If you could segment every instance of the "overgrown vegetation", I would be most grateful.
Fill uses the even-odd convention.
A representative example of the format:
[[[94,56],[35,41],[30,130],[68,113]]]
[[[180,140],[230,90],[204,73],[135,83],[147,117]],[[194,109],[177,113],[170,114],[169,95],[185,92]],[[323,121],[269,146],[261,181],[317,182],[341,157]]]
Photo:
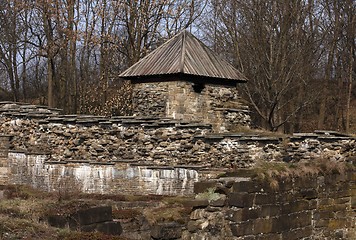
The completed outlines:
[[[82,194],[78,193],[71,195],[66,193],[65,197],[60,197],[58,192],[50,193],[38,190],[28,186],[20,185],[8,185],[4,186],[0,186],[0,192],[2,197],[0,200],[0,239],[65,239],[69,240],[80,239],[105,240],[124,240],[125,238],[114,236],[110,236],[97,232],[88,233],[73,231],[66,228],[62,229],[51,227],[46,223],[48,216],[59,215],[67,217],[79,210],[102,205],[111,205],[113,208],[113,219],[128,221],[140,221],[143,219],[151,224],[159,222],[164,222],[175,221],[181,223],[188,221],[191,208],[183,206],[188,198],[184,197],[180,197],[149,195],[144,196],[128,195]],[[130,208],[120,208],[120,202],[128,202],[134,207]],[[144,207],[140,206],[142,202],[152,203],[152,207]]]
[[[348,173],[356,170],[356,165],[345,162],[339,162],[324,158],[319,158],[314,160],[295,162],[297,163],[273,162],[259,162],[254,170],[253,178],[266,181],[270,184],[271,188],[278,189],[278,182],[283,179],[302,178],[318,175],[322,176],[327,175],[337,174],[343,176]]]

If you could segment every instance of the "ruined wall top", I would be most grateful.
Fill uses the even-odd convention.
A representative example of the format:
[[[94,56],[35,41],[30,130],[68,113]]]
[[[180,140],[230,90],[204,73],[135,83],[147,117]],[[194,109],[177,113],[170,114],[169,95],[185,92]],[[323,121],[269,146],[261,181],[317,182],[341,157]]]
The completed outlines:
[[[48,161],[67,162],[80,162],[110,164],[122,163],[133,164],[143,164],[155,166],[174,166],[183,165],[218,168],[251,167],[262,161],[296,161],[324,157],[333,159],[337,161],[352,161],[356,153],[356,142],[354,137],[340,134],[335,132],[324,132],[318,131],[311,134],[298,134],[284,138],[250,132],[220,133],[213,133],[211,125],[205,124],[180,121],[169,118],[127,117],[113,117],[78,115],[61,115],[56,112],[37,111],[43,107],[27,107],[25,113],[21,104],[13,103],[0,104],[0,135],[11,136],[9,146],[10,150],[50,154]],[[39,115],[34,112],[41,112]]]

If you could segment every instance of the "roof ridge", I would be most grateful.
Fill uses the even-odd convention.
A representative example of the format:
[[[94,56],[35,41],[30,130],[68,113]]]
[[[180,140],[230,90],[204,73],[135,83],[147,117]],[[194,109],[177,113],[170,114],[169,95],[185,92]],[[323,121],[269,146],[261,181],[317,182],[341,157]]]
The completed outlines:
[[[182,34],[182,41],[181,56],[179,70],[180,73],[184,73],[184,65],[185,59],[186,43],[186,34],[187,30],[184,30]]]

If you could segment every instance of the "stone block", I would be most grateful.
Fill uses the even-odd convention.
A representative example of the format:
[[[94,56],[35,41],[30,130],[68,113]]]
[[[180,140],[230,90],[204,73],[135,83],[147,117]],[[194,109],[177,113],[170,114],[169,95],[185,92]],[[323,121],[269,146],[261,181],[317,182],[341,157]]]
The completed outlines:
[[[272,218],[259,218],[254,221],[254,225],[253,232],[256,236],[258,234],[262,234],[271,233],[272,232],[273,220]]]
[[[255,203],[257,205],[264,205],[275,204],[277,202],[276,197],[276,195],[274,194],[256,194]]]
[[[334,203],[337,204],[348,204],[350,201],[351,197],[340,197],[342,198],[338,198],[334,199]]]
[[[282,205],[281,209],[282,209],[281,213],[283,214],[287,214],[297,212],[308,210],[310,209],[309,201],[303,200],[298,200],[300,201],[296,201],[292,202]]]
[[[260,218],[261,217],[273,217],[279,215],[281,212],[281,207],[278,205],[263,205],[261,208]]]
[[[188,231],[193,232],[195,232],[206,229],[209,225],[209,220],[205,219],[199,219],[201,220],[194,221],[190,221],[189,220],[188,225],[187,227]]]
[[[329,228],[327,229],[334,230],[343,228],[347,228],[350,227],[350,223],[347,218],[339,218],[337,219],[330,219],[327,226]]]
[[[153,226],[151,230],[151,236],[153,239],[162,240],[178,239],[179,238],[182,236],[182,226],[175,222],[171,222],[167,223],[159,223]]]
[[[310,211],[306,211],[304,212],[299,212],[297,213],[280,215],[273,219],[272,226],[272,232],[278,232],[278,233],[292,230],[293,229],[300,228],[308,226],[311,226],[312,222],[311,213]]]
[[[331,198],[334,198],[349,197],[351,196],[351,189],[347,189],[349,190],[333,191],[329,192],[329,195],[327,195]]]
[[[264,234],[258,235],[259,236],[255,238],[258,240],[276,240],[281,239],[281,234],[275,233],[272,233],[268,234]]]
[[[187,230],[192,233],[193,233],[197,232],[200,228],[199,229],[200,221],[189,221],[187,225]]]
[[[220,195],[220,197],[216,199],[211,200],[209,203],[211,206],[216,207],[223,207],[225,205],[226,201],[226,195]]]
[[[295,201],[296,199],[296,198],[295,194],[294,194],[290,192],[282,192],[284,193],[280,193],[276,195],[276,202],[281,203],[289,202],[291,201]]]
[[[343,204],[336,204],[332,205],[326,205],[320,206],[319,205],[318,210],[330,211],[333,212],[342,211],[346,209],[347,207],[347,205]]]
[[[314,224],[315,227],[318,228],[323,228],[327,227],[330,219],[319,219],[321,220],[316,220]]]
[[[255,194],[245,193],[230,193],[228,198],[228,202],[229,206],[242,207],[250,207],[253,205],[254,195]]]
[[[80,227],[80,230],[86,232],[92,232],[97,231],[103,233],[107,235],[121,235],[123,231],[120,223],[115,221],[109,221],[107,222],[98,223],[94,224],[86,225]]]
[[[252,235],[253,233],[253,221],[245,221],[247,222],[236,223],[230,224],[230,229],[232,233],[232,235],[238,237],[248,235]]]
[[[316,190],[314,189],[304,189],[300,190],[300,193],[299,193],[302,198],[303,196],[303,198],[308,200],[312,199],[316,199],[318,196],[318,194]]]
[[[331,205],[334,203],[334,199],[330,198],[319,198],[318,201],[318,206],[322,206]]]
[[[261,190],[262,186],[258,182],[252,181],[241,181],[233,183],[232,190],[232,192],[237,192],[235,193],[242,192],[246,192],[250,193],[254,192],[258,192]]]
[[[242,221],[243,214],[243,210],[242,208],[240,209],[229,209],[226,213],[225,218],[230,221],[235,222],[237,223]]]
[[[192,213],[191,211],[190,218],[192,220],[196,220],[205,218],[207,214],[206,213],[205,209],[195,209]]]
[[[110,206],[103,206],[101,207],[96,207],[83,210],[80,210],[70,216],[69,224],[70,228],[75,228],[78,226],[89,225],[102,222],[111,221],[112,221],[112,207]]]
[[[242,213],[242,221],[252,220],[255,219],[259,218],[261,213],[261,209],[259,208],[260,209],[254,208],[243,208]]]
[[[311,226],[308,226],[304,228],[295,229],[288,231],[282,233],[282,239],[291,240],[303,239],[305,238],[312,237],[313,235],[313,230]]]
[[[98,231],[105,234],[110,235],[121,235],[123,231],[120,223],[115,221],[107,221],[109,222],[105,222],[97,224],[96,229]]]
[[[334,217],[334,213],[331,211],[315,211],[313,214],[313,220],[328,219],[332,218]]]
[[[209,188],[215,188],[217,184],[217,182],[213,181],[202,181],[200,182],[195,182],[194,185],[194,192],[195,194],[207,192]]]

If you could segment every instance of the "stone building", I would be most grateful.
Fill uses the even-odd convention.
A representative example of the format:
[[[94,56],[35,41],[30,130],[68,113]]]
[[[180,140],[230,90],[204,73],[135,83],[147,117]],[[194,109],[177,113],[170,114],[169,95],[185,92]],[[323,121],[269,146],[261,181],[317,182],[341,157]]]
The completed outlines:
[[[183,31],[178,34],[142,59],[121,74],[120,78],[131,80],[134,86],[133,97],[134,116],[171,118],[185,121],[211,124],[215,132],[221,132],[230,131],[238,128],[238,126],[249,126],[250,120],[247,107],[242,102],[239,94],[237,90],[237,84],[242,84],[247,82],[247,78],[230,64],[222,59],[205,45],[190,33],[186,31]]]

